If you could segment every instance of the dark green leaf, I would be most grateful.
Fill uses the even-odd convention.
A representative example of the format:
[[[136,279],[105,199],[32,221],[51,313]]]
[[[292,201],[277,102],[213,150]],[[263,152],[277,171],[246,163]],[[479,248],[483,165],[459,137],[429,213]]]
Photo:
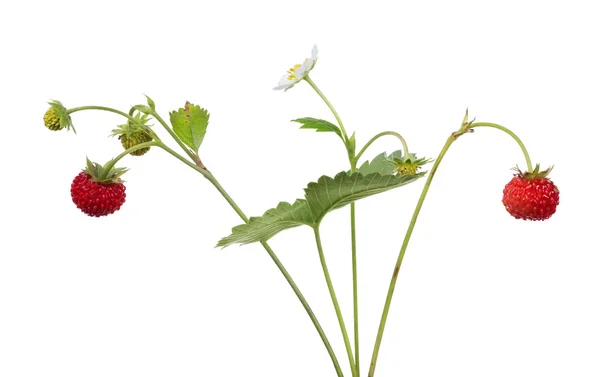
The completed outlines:
[[[300,118],[291,121],[297,122],[302,124],[301,129],[313,129],[317,132],[335,132],[338,136],[342,137],[342,134],[340,128],[332,123],[324,120],[308,117],[305,118]]]
[[[170,119],[175,133],[181,140],[185,144],[197,153],[205,135],[209,119],[209,113],[204,109],[199,106],[186,102],[185,107],[170,113]]]
[[[246,244],[254,242],[265,241],[269,239],[282,230],[295,227],[302,225],[307,225],[312,226],[314,222],[312,216],[305,200],[300,199],[291,204],[284,202],[280,202],[278,206],[265,212],[261,217],[254,217],[250,218],[248,223],[234,227],[231,235],[223,238],[218,242],[217,246],[225,247],[235,243]]]

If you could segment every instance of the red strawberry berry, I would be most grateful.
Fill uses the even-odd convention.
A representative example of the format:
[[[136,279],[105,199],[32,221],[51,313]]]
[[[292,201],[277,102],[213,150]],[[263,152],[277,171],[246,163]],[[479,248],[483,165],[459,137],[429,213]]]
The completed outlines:
[[[540,173],[538,164],[533,172],[527,172],[523,173],[517,169],[518,172],[504,188],[502,201],[505,207],[510,214],[517,219],[532,220],[545,220],[549,218],[554,214],[559,203],[559,190],[551,180],[547,176],[551,169],[541,172]]]
[[[81,211],[90,216],[97,217],[109,215],[120,209],[125,201],[126,196],[125,191],[125,187],[123,183],[114,183],[104,184],[92,181],[90,175],[84,172],[80,172],[73,181],[71,187],[71,193],[72,199],[75,204]]]
[[[120,207],[124,204],[126,196],[124,183],[119,177],[126,172],[126,169],[120,168],[109,168],[108,171],[101,165],[93,163],[87,159],[87,167],[75,177],[71,185],[71,196],[74,203],[81,211],[90,216],[97,217],[109,215],[120,209]]]

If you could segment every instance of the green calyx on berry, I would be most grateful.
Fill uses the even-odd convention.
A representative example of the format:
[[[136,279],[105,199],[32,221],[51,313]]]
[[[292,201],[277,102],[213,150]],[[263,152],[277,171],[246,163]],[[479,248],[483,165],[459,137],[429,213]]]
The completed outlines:
[[[395,169],[398,175],[405,175],[409,174],[413,175],[417,174],[421,167],[432,161],[431,159],[427,158],[417,158],[415,154],[409,153],[408,155],[400,157],[393,157],[393,161],[395,165]]]
[[[90,161],[89,158],[86,158],[86,168],[82,171],[90,176],[90,181],[98,183],[108,185],[106,184],[119,183],[123,181],[119,178],[129,170],[126,168],[115,168],[112,160],[103,165]],[[105,167],[110,166],[108,169]]]
[[[71,118],[67,110],[60,101],[53,100],[47,103],[51,106],[44,115],[44,125],[49,129],[55,131],[61,130],[65,128],[68,130],[72,129],[76,133],[75,129],[72,123]]]
[[[553,166],[545,170],[541,171],[540,172],[540,168],[539,164],[536,164],[536,166],[532,172],[527,171],[523,172],[518,167],[512,168],[518,173],[514,175],[517,176],[525,180],[530,180],[546,178],[552,170]]]
[[[147,114],[142,114],[138,112],[134,117],[135,121],[130,120],[125,124],[119,126],[119,128],[112,130],[112,136],[117,136],[118,134],[122,145],[125,150],[129,149],[143,143],[152,141],[154,139],[151,135],[150,127],[147,123],[149,120]],[[139,156],[143,155],[149,151],[151,147],[145,147],[129,153],[134,156]]]

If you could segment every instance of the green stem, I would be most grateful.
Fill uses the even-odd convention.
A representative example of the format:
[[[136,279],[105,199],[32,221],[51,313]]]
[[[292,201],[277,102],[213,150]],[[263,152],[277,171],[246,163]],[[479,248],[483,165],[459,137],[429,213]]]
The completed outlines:
[[[314,325],[326,349],[330,356],[338,377],[343,377],[343,373],[340,366],[334,351],[325,333],[310,306],[290,275],[267,242],[260,242],[278,268],[298,298]],[[211,172],[201,168],[183,157],[162,143],[158,143],[158,146],[204,176],[219,192],[232,208],[244,222],[248,223],[248,218],[237,204],[220,184]]]
[[[358,291],[357,268],[357,252],[356,229],[356,223],[355,202],[352,202],[350,206],[351,234],[352,260],[353,293],[354,336],[355,358],[356,377],[360,377],[360,364],[359,341],[359,332]]]
[[[128,114],[119,110],[108,107],[100,106],[80,106],[82,107],[77,107],[67,110],[67,114],[69,114],[80,111],[87,110],[98,110],[110,112],[121,115],[122,116],[126,118],[127,118],[135,123],[139,123],[135,118]]]
[[[434,176],[443,158],[450,146],[456,139],[459,136],[469,131],[469,127],[470,123],[463,122],[461,129],[453,134],[448,138],[436,160],[429,174],[413,214],[403,241],[397,261],[394,268],[379,326],[371,360],[368,377],[374,377],[376,364],[381,343],[389,311],[400,268],[410,239],[422,206]]]
[[[321,264],[327,285],[336,314],[343,337],[352,373],[352,376],[356,377],[356,368],[352,351],[352,347],[350,343],[348,335],[342,314],[328,269],[325,259],[318,225],[314,227],[314,233],[318,251]]]
[[[509,135],[517,142],[521,149],[524,155],[527,165],[529,173],[533,171],[531,160],[526,148],[523,143],[517,135],[507,128],[500,125],[494,123],[484,122],[478,122],[470,124],[470,128],[481,127],[489,127],[498,129],[505,132]]]
[[[136,145],[124,151],[116,157],[111,160],[104,166],[104,170],[103,175],[99,178],[102,180],[107,178],[107,175],[117,162],[124,157],[134,151],[148,147],[155,146],[160,146],[160,143],[156,141],[151,141]]]
[[[404,155],[404,156],[408,156],[409,152],[409,150],[407,144],[405,140],[399,133],[391,131],[386,131],[380,133],[376,135],[368,141],[355,157],[355,161],[358,162],[358,161],[362,155],[374,141],[383,136],[389,135],[394,136],[399,139],[402,144]]]
[[[197,156],[185,145],[168,125],[160,116],[155,110],[151,110],[153,111],[150,113],[166,130],[188,156],[188,157],[194,161],[198,160],[197,159]]]
[[[333,114],[337,121],[343,134],[345,143],[348,139],[348,138],[347,134],[340,117],[335,109],[331,103],[325,96],[312,80],[308,75],[304,75],[304,79],[316,92],[326,104],[329,108]]]

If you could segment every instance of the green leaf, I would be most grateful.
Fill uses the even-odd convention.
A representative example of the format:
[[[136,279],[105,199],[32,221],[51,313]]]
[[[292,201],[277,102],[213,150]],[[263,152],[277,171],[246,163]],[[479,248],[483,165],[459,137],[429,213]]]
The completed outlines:
[[[424,172],[413,175],[382,175],[377,173],[366,175],[355,173],[351,175],[346,172],[341,172],[333,178],[327,176],[323,176],[316,182],[309,183],[305,191],[306,200],[316,224],[320,222],[327,213],[335,209],[340,208],[354,201],[399,187],[412,182],[424,176]]]
[[[225,247],[235,243],[246,244],[254,242],[265,241],[269,239],[282,230],[295,227],[302,225],[307,225],[312,226],[314,222],[306,201],[302,199],[298,199],[292,204],[285,202],[280,202],[277,207],[266,211],[261,217],[254,217],[250,218],[248,223],[234,227],[231,235],[223,238],[218,242],[217,247]]]
[[[382,175],[394,174],[396,170],[396,165],[393,159],[396,158],[402,158],[402,150],[398,150],[388,155],[384,152],[380,154],[375,157],[370,161],[365,161],[356,171],[362,174],[366,175],[374,173],[378,173]]]
[[[341,172],[333,178],[324,175],[316,182],[309,183],[305,191],[306,199],[299,199],[293,204],[282,202],[275,208],[267,211],[263,216],[251,218],[248,223],[234,227],[231,235],[225,237],[218,242],[217,246],[228,246],[234,243],[244,244],[267,240],[283,230],[303,225],[314,227],[318,225],[322,219],[328,212],[346,205],[354,201],[410,183],[422,177],[426,173],[421,173],[414,175],[381,175],[376,173],[365,176],[359,173],[350,175],[346,172]]]
[[[185,107],[170,113],[170,119],[174,132],[181,140],[185,144],[197,153],[206,133],[209,119],[209,113],[204,109],[199,106],[186,102]]]
[[[342,134],[340,128],[332,123],[328,121],[309,117],[299,118],[291,121],[297,122],[302,124],[301,129],[313,129],[317,132],[333,132],[337,134],[342,139]]]
[[[347,141],[346,143],[346,147],[348,152],[348,156],[351,158],[354,158],[356,149],[356,146],[355,131]]]

